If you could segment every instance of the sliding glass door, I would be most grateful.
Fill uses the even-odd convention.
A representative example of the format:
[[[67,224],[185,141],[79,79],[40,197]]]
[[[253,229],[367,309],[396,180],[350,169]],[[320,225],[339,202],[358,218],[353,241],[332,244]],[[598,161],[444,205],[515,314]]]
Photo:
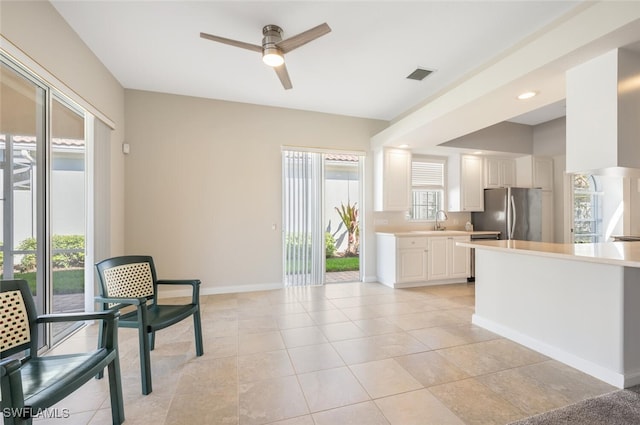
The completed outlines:
[[[85,166],[85,121],[83,112],[76,109],[62,99],[53,97],[51,104],[51,142],[48,149],[50,158],[49,199],[51,247],[51,288],[52,297],[51,312],[56,313],[70,313],[84,311],[85,303],[84,284],[86,211]],[[66,323],[53,325],[52,334],[54,344],[80,325]]]
[[[361,190],[362,156],[357,154],[336,154],[324,152],[284,149],[282,153],[283,175],[283,256],[284,282],[286,286],[320,285],[326,282],[355,281],[360,280],[359,253],[360,220],[358,212]]]
[[[44,166],[44,155],[46,128],[46,105],[47,93],[46,88],[3,61],[0,65],[0,143],[2,190],[2,279],[27,279],[33,293],[39,313],[47,312],[45,283],[44,274],[46,269],[43,265],[44,246],[43,227],[37,224],[44,220],[43,196]],[[40,345],[44,345],[44,339],[41,335]]]
[[[288,150],[283,150],[283,192],[284,272],[284,282],[286,286],[318,285],[324,282],[324,250],[322,214],[323,196],[323,177],[322,154],[315,152],[304,152]]]
[[[85,112],[74,106],[36,77],[5,56],[0,56],[0,160],[2,184],[2,279],[24,279],[28,281],[40,313],[75,312],[85,310],[84,279],[86,197]],[[66,325],[42,329],[40,346],[51,346],[79,325]]]

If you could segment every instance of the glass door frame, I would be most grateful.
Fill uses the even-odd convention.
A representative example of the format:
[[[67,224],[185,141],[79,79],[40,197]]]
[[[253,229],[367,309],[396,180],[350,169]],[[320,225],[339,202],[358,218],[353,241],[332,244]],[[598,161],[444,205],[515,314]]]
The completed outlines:
[[[42,294],[36,305],[39,315],[53,312],[53,288],[51,208],[50,190],[52,167],[51,161],[52,139],[51,126],[52,106],[54,99],[84,118],[84,137],[85,143],[84,166],[85,173],[84,183],[85,224],[84,228],[85,252],[85,293],[84,310],[93,311],[93,269],[87,272],[87,259],[93,258],[90,248],[93,242],[92,232],[93,224],[92,216],[93,212],[92,168],[93,149],[91,145],[94,119],[92,114],[41,78],[5,51],[0,49],[1,66],[6,67],[31,83],[42,93],[42,110],[36,114],[36,162],[35,191],[36,239],[37,243],[35,252],[16,250],[13,238],[14,212],[13,192],[7,197],[6,187],[11,183],[5,180],[4,184],[5,194],[3,226],[3,252],[10,255],[4,257],[5,264],[17,254],[34,253],[36,257],[36,294]],[[38,346],[41,351],[46,351],[66,335],[55,341],[50,323],[38,335]],[[13,267],[8,273],[4,272],[3,278],[8,279],[13,278]],[[10,139],[8,136],[5,145],[5,151],[9,151]],[[6,244],[7,234],[11,244]],[[5,157],[5,164],[11,158]],[[5,213],[10,210],[9,218]]]

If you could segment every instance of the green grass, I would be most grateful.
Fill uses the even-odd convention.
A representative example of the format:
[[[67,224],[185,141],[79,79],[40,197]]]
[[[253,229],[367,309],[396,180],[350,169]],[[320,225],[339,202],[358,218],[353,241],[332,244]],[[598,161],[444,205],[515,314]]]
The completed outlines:
[[[53,272],[54,289],[53,294],[63,294],[80,293],[84,292],[84,269],[73,269],[71,270],[58,270]],[[27,273],[14,273],[14,279],[23,279],[27,281],[32,292],[35,294],[36,280],[36,272],[29,272]]]
[[[356,271],[359,270],[359,257],[332,257],[326,259],[326,272],[352,271]]]

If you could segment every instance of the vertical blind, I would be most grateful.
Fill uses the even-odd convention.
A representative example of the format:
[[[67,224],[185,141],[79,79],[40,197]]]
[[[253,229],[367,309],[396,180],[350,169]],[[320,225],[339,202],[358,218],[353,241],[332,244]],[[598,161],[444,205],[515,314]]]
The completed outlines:
[[[289,150],[283,150],[283,216],[284,282],[286,286],[318,285],[323,283],[324,265],[324,235],[322,221],[323,189],[323,154],[315,152],[304,152]]]

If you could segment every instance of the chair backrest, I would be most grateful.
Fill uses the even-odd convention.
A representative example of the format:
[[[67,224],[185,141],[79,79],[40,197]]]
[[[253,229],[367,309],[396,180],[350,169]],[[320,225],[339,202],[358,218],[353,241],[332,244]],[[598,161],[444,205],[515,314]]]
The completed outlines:
[[[133,255],[129,256],[123,256],[106,259],[96,264],[96,268],[98,272],[100,284],[100,292],[103,297],[116,298],[155,298],[157,277],[152,257],[148,256]]]
[[[0,358],[5,358],[11,356],[16,353],[29,349],[32,355],[37,354],[37,327],[36,322],[37,316],[37,312],[33,298],[26,280],[2,280],[0,283]]]

